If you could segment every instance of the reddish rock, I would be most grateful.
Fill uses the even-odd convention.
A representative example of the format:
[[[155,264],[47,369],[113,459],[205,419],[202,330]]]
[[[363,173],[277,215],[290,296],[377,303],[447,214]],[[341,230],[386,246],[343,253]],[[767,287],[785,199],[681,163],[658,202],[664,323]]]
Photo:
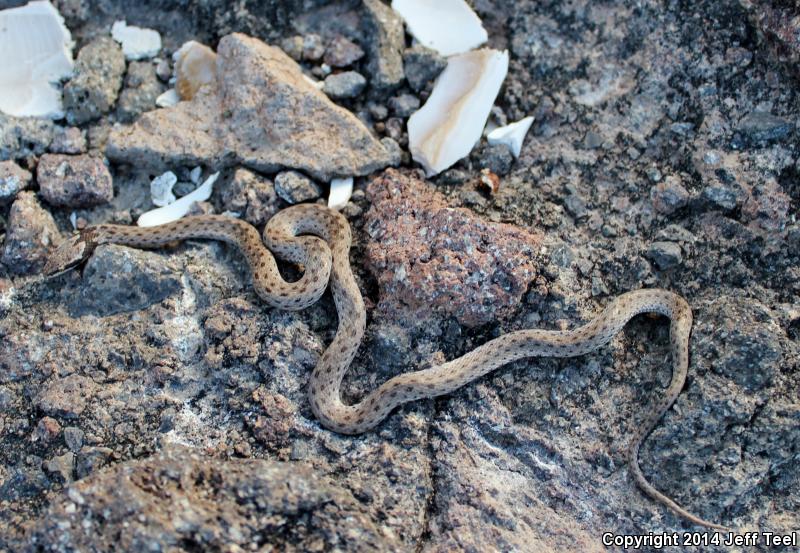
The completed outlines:
[[[423,316],[433,311],[442,316],[455,316],[462,325],[477,326],[511,314],[537,273],[536,259],[542,236],[514,225],[487,222],[466,208],[451,208],[444,197],[426,182],[395,170],[388,170],[368,185],[367,194],[373,204],[367,214],[366,228],[371,239],[367,246],[367,262],[380,287],[380,308],[387,312],[399,312],[410,317]]]
[[[42,195],[48,203],[58,206],[79,207],[87,207],[106,203],[113,198],[112,178],[108,169],[102,159],[88,155],[74,155],[48,154],[41,157],[37,170],[37,177]]]
[[[51,248],[60,241],[60,233],[50,213],[43,209],[39,204],[34,193],[29,191],[23,191],[18,194],[17,198],[11,206],[5,240],[2,252],[2,262],[12,273],[21,274],[28,274],[36,272],[43,266],[45,259]]]

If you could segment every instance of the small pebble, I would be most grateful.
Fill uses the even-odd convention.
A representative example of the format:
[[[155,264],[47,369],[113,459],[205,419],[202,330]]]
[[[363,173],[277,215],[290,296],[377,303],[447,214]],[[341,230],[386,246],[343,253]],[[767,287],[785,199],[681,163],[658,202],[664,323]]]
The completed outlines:
[[[333,99],[347,99],[357,96],[362,92],[366,85],[366,80],[360,73],[353,71],[339,73],[330,75],[324,79],[323,92]]]
[[[504,176],[510,173],[512,167],[514,162],[514,158],[512,152],[506,144],[487,145],[480,150],[479,165],[481,168],[485,168],[500,176]]]
[[[420,99],[411,94],[401,94],[401,95],[393,97],[389,100],[389,106],[395,116],[399,117],[406,118],[413,114],[420,106]]]
[[[275,178],[274,185],[276,194],[285,201],[291,204],[294,204],[319,198],[321,194],[321,190],[311,179],[299,172],[290,170],[279,173]]]
[[[349,66],[356,62],[364,56],[364,52],[362,48],[350,40],[345,37],[339,35],[330,41],[324,55],[324,62],[331,67],[341,68]]]
[[[651,198],[655,210],[659,213],[666,215],[672,214],[679,209],[686,206],[690,197],[689,192],[685,189],[681,183],[680,178],[674,175],[668,175],[664,181],[659,183],[651,189]]]
[[[303,37],[299,36],[294,36],[283,39],[280,43],[281,49],[295,61],[301,61],[303,57]]]
[[[82,448],[84,441],[85,435],[84,431],[79,428],[72,426],[65,427],[63,432],[66,445],[70,451],[77,452]]]
[[[321,59],[325,53],[325,46],[322,38],[320,35],[311,33],[304,36],[302,46],[302,59],[309,61],[317,61]]]
[[[660,241],[652,243],[648,250],[648,257],[653,260],[657,267],[662,270],[666,270],[674,267],[682,263],[682,252],[680,246],[674,242]]]

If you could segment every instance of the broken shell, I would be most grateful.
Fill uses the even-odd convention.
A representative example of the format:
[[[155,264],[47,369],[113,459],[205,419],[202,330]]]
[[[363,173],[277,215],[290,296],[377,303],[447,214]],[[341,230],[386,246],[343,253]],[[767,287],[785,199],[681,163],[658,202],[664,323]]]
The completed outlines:
[[[174,186],[177,182],[177,177],[173,172],[169,171],[157,177],[152,180],[150,186],[151,198],[154,205],[161,207],[168,205],[176,201],[176,198],[172,191]]]
[[[24,6],[0,11],[0,81],[0,111],[13,116],[32,116],[58,119],[64,116],[61,99],[61,91],[51,84],[69,76],[72,72],[73,62],[71,51],[73,43],[69,30],[65,27],[63,17],[48,1],[33,1]]]
[[[354,179],[350,176],[349,178],[337,179],[332,179],[330,185],[330,191],[328,203],[328,207],[332,209],[339,209],[345,206],[352,196],[353,190]]]
[[[192,192],[182,197],[169,205],[152,210],[142,214],[137,221],[138,226],[147,227],[163,224],[177,220],[184,216],[190,209],[195,202],[205,201],[210,197],[213,190],[213,185],[219,176],[219,172],[212,175],[200,186]]]
[[[483,28],[481,20],[464,0],[393,0],[392,7],[405,21],[409,31],[421,44],[436,51],[444,56],[448,56],[466,52],[485,43],[488,38],[487,31]]]
[[[480,139],[495,99],[508,71],[508,51],[501,52],[491,49],[482,49],[450,57],[446,68],[438,78],[428,100],[423,107],[412,115],[408,121],[409,147],[414,159],[424,167],[428,176],[432,176],[446,169],[468,154]]]
[[[175,87],[182,100],[191,100],[201,87],[216,83],[217,75],[217,55],[208,47],[196,41],[187,41],[173,56],[175,67],[175,74],[176,78]]]
[[[156,98],[156,105],[163,108],[172,107],[178,104],[181,99],[178,93],[175,89],[169,89],[163,93]]]
[[[142,28],[134,26],[128,26],[125,21],[116,21],[112,26],[111,33],[114,40],[121,44],[124,55],[127,60],[138,60],[151,58],[157,55],[161,49],[161,38],[159,33],[155,30]]]
[[[491,145],[500,144],[504,144],[508,146],[515,158],[519,157],[524,139],[534,120],[534,116],[528,116],[516,122],[492,130],[487,136],[488,143]]]

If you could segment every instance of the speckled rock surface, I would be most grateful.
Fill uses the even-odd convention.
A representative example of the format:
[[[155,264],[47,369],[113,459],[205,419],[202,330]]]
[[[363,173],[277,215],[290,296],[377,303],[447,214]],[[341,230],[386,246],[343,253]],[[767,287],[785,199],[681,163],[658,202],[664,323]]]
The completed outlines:
[[[7,227],[2,252],[2,263],[11,273],[20,274],[29,274],[37,271],[42,267],[50,249],[60,242],[60,235],[55,223],[51,214],[42,208],[33,192],[23,191],[18,194],[9,211]]]
[[[6,161],[0,161],[0,203],[6,203],[13,200],[16,196],[18,192],[26,188],[30,183],[32,176],[30,172],[22,168],[14,161],[8,160]]]
[[[365,33],[369,72],[371,76],[371,84],[378,92],[385,92],[393,89],[400,85],[404,78],[402,53],[405,45],[403,23],[401,17],[380,0],[363,0],[364,18],[362,23]]]
[[[37,178],[42,196],[47,202],[54,206],[87,207],[109,202],[113,197],[113,186],[111,174],[103,159],[92,155],[79,155],[75,156],[58,154],[47,154],[41,157],[37,169]]]
[[[238,213],[248,222],[257,226],[262,224],[279,210],[278,199],[275,184],[263,176],[243,168],[239,168],[234,173],[228,185],[223,189],[222,200],[225,209]]]
[[[72,79],[64,86],[64,106],[66,110],[68,122],[72,125],[84,123],[96,119],[113,108],[118,96],[126,66],[124,56],[118,44],[108,36],[101,36],[83,47],[78,54]]]
[[[278,49],[241,34],[234,34],[223,38],[218,46],[220,91],[209,90],[178,106],[149,113],[133,125],[112,130],[106,152],[112,160],[151,167],[163,167],[170,164],[194,164],[222,167],[239,160],[241,164],[260,171],[274,172],[282,168],[300,169],[324,181],[336,176],[362,175],[389,165],[389,155],[382,146],[352,114],[332,103],[304,78],[295,62]]]
[[[668,323],[663,318],[637,317],[608,345],[581,358],[520,360],[442,398],[408,404],[364,436],[341,436],[321,428],[308,407],[307,378],[336,329],[336,310],[329,293],[308,310],[289,314],[266,307],[252,291],[248,271],[234,247],[198,240],[149,252],[104,247],[87,266],[43,282],[0,266],[0,550],[59,551],[59,543],[100,551],[122,549],[108,536],[145,536],[180,553],[212,548],[256,519],[278,529],[263,546],[288,551],[338,547],[342,527],[362,546],[394,551],[604,551],[602,533],[639,534],[699,530],[641,494],[630,477],[625,451],[630,436],[656,403],[670,378]],[[356,401],[389,377],[458,357],[498,335],[522,328],[565,329],[590,321],[616,294],[644,287],[664,287],[686,296],[694,312],[688,380],[676,404],[645,443],[640,456],[643,471],[659,489],[699,516],[740,529],[798,530],[799,497],[800,235],[798,220],[797,71],[789,52],[759,26],[758,12],[740,2],[557,2],[495,0],[471,3],[489,32],[489,46],[509,50],[511,68],[491,115],[495,124],[536,116],[523,148],[492,194],[480,182],[489,154],[483,139],[466,158],[430,183],[449,207],[470,212],[471,227],[502,223],[541,236],[534,277],[516,304],[477,327],[461,324],[452,311],[428,309],[410,320],[401,300],[370,269],[370,249],[376,246],[368,219],[376,204],[365,192],[374,177],[356,179],[352,200],[343,209],[354,231],[350,258],[369,313],[365,340],[341,388],[346,402]],[[165,55],[191,37],[216,46],[220,37],[242,29],[276,44],[291,36],[348,37],[368,51],[349,67],[372,79],[362,2],[260,1],[190,3],[166,0],[138,4],[108,1],[99,9],[69,9],[78,45],[105,34],[115,18],[150,26],[165,36]],[[110,222],[130,224],[150,206],[150,172],[112,161],[115,196],[108,204],[78,209],[44,205],[64,235],[76,225]],[[389,109],[389,97],[410,94],[426,99],[404,81],[388,94],[368,87],[345,104],[376,139],[393,140],[403,175],[414,175],[403,119]],[[53,142],[53,123],[0,117],[0,159],[14,159],[31,173]],[[229,510],[233,482],[258,482],[261,473],[272,471],[271,485],[314,486],[308,510],[301,512],[250,503]],[[118,114],[114,112],[81,126],[92,150],[102,148]],[[228,175],[223,175],[205,208],[224,212]],[[409,201],[385,227],[416,220],[419,201]],[[319,79],[328,74],[322,59],[302,60],[303,70]],[[106,298],[131,308],[103,316],[97,306]],[[9,244],[11,205],[1,205],[0,228]],[[701,553],[750,553],[758,549],[708,546]],[[274,500],[299,496],[272,486],[259,495]],[[174,480],[147,478],[170,469],[187,483],[178,490]],[[765,0],[757,3],[791,14],[791,2]],[[127,486],[129,474],[145,475],[146,487]],[[195,165],[174,161],[183,181]],[[286,278],[297,278],[300,269],[281,263]],[[35,242],[26,242],[21,255],[38,252]],[[222,474],[217,480],[191,480],[197,475]],[[137,510],[123,516],[122,498]],[[164,513],[191,514],[176,522]],[[461,227],[449,239],[462,244]],[[269,171],[253,182],[275,180]],[[406,34],[400,52],[413,44]]]
[[[366,224],[371,240],[367,245],[367,263],[378,282],[383,300],[379,307],[389,315],[412,319],[431,312],[446,316],[454,316],[462,325],[477,326],[507,315],[513,311],[537,274],[537,259],[542,237],[514,226],[485,222],[467,210],[450,207],[445,198],[432,187],[416,177],[389,170],[383,176],[372,181],[366,192],[372,205],[366,216]]]

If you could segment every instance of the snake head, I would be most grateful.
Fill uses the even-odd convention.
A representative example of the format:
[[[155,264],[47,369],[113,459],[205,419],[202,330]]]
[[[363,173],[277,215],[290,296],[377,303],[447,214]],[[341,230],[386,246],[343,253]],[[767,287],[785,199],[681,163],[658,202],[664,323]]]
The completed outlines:
[[[94,244],[85,231],[70,237],[63,241],[53,253],[49,255],[42,271],[42,275],[48,277],[70,270],[78,265],[90,256],[94,248]]]

